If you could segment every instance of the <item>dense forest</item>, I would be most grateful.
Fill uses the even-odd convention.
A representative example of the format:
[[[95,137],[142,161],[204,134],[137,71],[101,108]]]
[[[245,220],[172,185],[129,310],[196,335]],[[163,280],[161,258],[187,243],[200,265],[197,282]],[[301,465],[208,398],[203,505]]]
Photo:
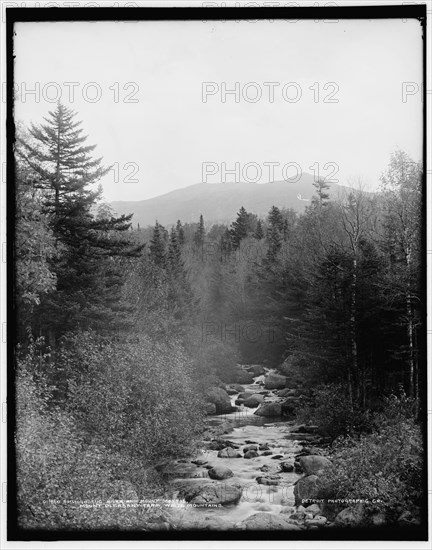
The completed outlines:
[[[17,503],[21,528],[142,528],[147,510],[86,509],[61,502],[163,495],[164,483],[158,465],[192,455],[202,439],[211,413],[211,389],[239,382],[239,364],[258,364],[275,369],[303,391],[293,413],[296,421],[316,426],[327,446],[327,452],[338,469],[321,491],[328,497],[384,496],[386,517],[391,521],[407,510],[415,520],[423,503],[422,423],[425,399],[425,297],[423,293],[422,166],[400,150],[393,153],[376,193],[356,189],[330,201],[326,181],[316,180],[314,198],[303,214],[274,205],[264,218],[242,208],[230,225],[210,224],[201,216],[194,225],[177,221],[170,226],[138,227],[131,216],[118,216],[103,199],[99,181],[109,168],[96,156],[75,113],[59,103],[40,125],[16,127],[15,212],[16,410]]]

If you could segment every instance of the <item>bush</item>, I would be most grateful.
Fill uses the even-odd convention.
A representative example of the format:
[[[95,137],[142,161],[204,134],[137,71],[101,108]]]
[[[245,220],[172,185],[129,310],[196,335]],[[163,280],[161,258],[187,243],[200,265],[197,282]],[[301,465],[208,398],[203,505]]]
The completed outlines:
[[[348,498],[378,500],[368,511],[372,512],[378,510],[385,511],[388,519],[396,519],[402,509],[410,510],[419,505],[422,497],[423,446],[420,427],[416,424],[412,415],[412,402],[404,396],[398,397],[392,396],[386,400],[384,410],[373,418],[376,426],[380,426],[371,434],[363,434],[358,437],[347,437],[334,442],[331,451],[331,459],[335,466],[334,471],[326,477],[325,484],[321,491],[320,498]]]
[[[195,392],[188,359],[177,342],[157,344],[146,338],[141,341],[117,343],[99,337],[92,332],[67,335],[56,355],[42,354],[33,343],[26,357],[19,361],[17,381],[17,432],[16,436],[19,518],[20,526],[43,528],[94,528],[120,526],[124,528],[143,525],[144,508],[130,510],[83,508],[78,504],[62,504],[63,500],[106,500],[110,498],[139,498],[161,496],[164,491],[154,467],[158,462],[190,453],[201,428],[201,406]],[[48,504],[51,498],[61,503]]]
[[[369,411],[358,408],[352,408],[347,397],[347,389],[341,384],[332,384],[322,385],[312,390],[310,399],[305,399],[300,404],[297,413],[297,419],[303,423],[311,422],[312,424],[317,425],[320,433],[325,436],[335,439],[340,436],[346,436],[365,431],[370,432],[374,426],[373,414]]]

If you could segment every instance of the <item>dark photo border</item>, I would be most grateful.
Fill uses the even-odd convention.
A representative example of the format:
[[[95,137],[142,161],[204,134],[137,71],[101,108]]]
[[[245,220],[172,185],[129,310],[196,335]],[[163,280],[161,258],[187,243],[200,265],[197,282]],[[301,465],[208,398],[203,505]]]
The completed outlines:
[[[416,541],[428,541],[427,432],[427,419],[426,280],[426,180],[426,101],[423,102],[423,154],[422,265],[423,326],[421,341],[423,363],[419,383],[421,390],[423,429],[425,449],[423,524],[415,528],[331,529],[304,531],[177,531],[155,532],[108,530],[89,531],[81,530],[72,531],[26,530],[19,527],[17,520],[17,497],[16,458],[14,437],[16,428],[15,407],[15,342],[16,310],[14,299],[15,277],[14,270],[15,192],[14,143],[15,135],[14,112],[14,24],[20,22],[103,21],[135,20],[139,21],[262,20],[268,19],[283,20],[335,19],[339,20],[368,19],[416,19],[420,22],[423,32],[423,97],[426,98],[426,5],[399,5],[395,6],[315,7],[210,8],[206,7],[156,7],[44,8],[6,8],[7,74],[7,283],[7,318],[9,338],[7,342],[8,372],[7,382],[8,444],[7,479],[8,492],[7,513],[7,541],[64,541],[81,540],[92,541],[117,540],[122,541],[149,540],[276,540],[323,541],[327,540]]]

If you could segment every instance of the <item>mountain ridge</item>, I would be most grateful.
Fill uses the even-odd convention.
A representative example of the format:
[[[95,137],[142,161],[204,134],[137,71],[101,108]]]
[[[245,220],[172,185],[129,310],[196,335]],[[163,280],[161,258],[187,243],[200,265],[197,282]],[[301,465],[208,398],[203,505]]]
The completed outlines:
[[[303,174],[298,182],[280,181],[275,181],[264,183],[235,182],[223,183],[198,183],[182,188],[173,190],[153,198],[136,201],[114,201],[110,203],[117,214],[133,214],[133,223],[141,226],[154,225],[156,220],[163,225],[175,224],[178,219],[185,223],[197,222],[201,213],[207,223],[226,223],[232,221],[241,206],[261,217],[267,215],[269,209],[274,205],[280,208],[292,208],[298,212],[303,212],[315,193],[314,178],[311,174]],[[334,198],[353,188],[333,183],[329,187],[329,195]]]

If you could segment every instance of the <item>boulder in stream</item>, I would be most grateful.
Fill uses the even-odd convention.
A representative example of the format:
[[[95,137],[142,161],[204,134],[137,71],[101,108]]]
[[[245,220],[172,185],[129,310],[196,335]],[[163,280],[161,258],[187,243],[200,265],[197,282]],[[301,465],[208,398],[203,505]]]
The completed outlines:
[[[230,384],[230,387],[234,389],[238,393],[244,392],[245,390],[244,386],[241,386],[243,385],[232,383],[234,384]]]
[[[346,508],[341,511],[336,517],[334,522],[336,526],[342,527],[356,527],[362,524],[365,520],[365,508],[363,503],[358,503],[357,505]]]
[[[230,478],[232,479],[222,482],[207,482],[196,484],[191,484],[182,490],[182,495],[186,501],[192,504],[200,505],[219,504],[223,505],[236,504],[240,499],[242,495],[242,487],[240,481],[235,478]]]
[[[264,476],[260,476],[256,478],[257,483],[259,484],[271,486],[269,485],[278,485],[280,481],[280,476],[276,475],[268,475]]]
[[[244,400],[244,406],[248,407],[249,408],[253,408],[257,407],[262,403],[264,402],[264,396],[261,394],[254,394],[250,397]]]
[[[286,461],[287,462],[282,462],[280,463],[281,471],[290,473],[294,471],[294,464],[295,463]]]
[[[244,457],[245,459],[249,459],[254,458],[259,456],[258,452],[254,450],[249,450],[244,453]]]
[[[287,380],[285,376],[280,375],[276,373],[271,373],[266,376],[266,377],[264,381],[265,388],[270,389],[281,389],[285,388]]]
[[[242,399],[245,400],[253,396],[254,394],[251,392],[242,392],[238,395],[238,399]]]
[[[220,438],[215,438],[208,445],[209,449],[214,450],[221,450],[227,447],[229,447],[237,449],[239,445],[237,445],[232,442],[231,441]]]
[[[306,518],[305,521],[305,525],[309,527],[319,527],[324,526],[327,522],[327,518],[323,516],[317,515],[315,517],[311,518]]]
[[[216,406],[216,413],[221,414],[233,412],[234,408],[231,404],[230,396],[228,394],[223,388],[217,387],[212,387],[206,390],[205,395],[206,401],[212,403]]]
[[[207,464],[208,462],[207,460],[203,459],[194,459],[196,460],[191,460],[191,463],[196,465],[199,466],[203,466]]]
[[[243,450],[244,453],[251,450],[256,451],[258,450],[258,445],[254,444],[252,444],[244,447]]]
[[[244,384],[253,384],[254,380],[252,379],[254,378],[252,374],[246,370],[240,367],[238,367],[232,371],[231,376],[232,380],[234,383],[243,385]]]
[[[230,447],[226,447],[218,452],[218,457],[223,458],[241,458],[242,456],[239,452],[234,449]]]
[[[258,512],[236,524],[236,528],[243,530],[288,530],[297,531],[302,528],[283,515],[277,514],[272,514],[264,512]]]
[[[325,457],[317,455],[310,455],[306,456],[301,456],[298,461],[303,472],[308,476],[315,474],[316,475],[322,475],[327,470],[332,469],[333,465],[331,461]]]
[[[301,504],[304,499],[313,499],[317,498],[318,493],[319,489],[319,480],[318,476],[314,475],[310,475],[299,479],[295,485],[294,488],[295,505],[297,506]]]
[[[223,480],[234,476],[233,472],[228,468],[224,466],[215,466],[207,471],[210,478],[217,480]]]
[[[271,402],[267,403],[262,403],[259,407],[254,413],[255,415],[268,417],[272,417],[281,416],[282,412],[281,405],[280,403],[274,403]]]
[[[318,515],[321,513],[321,509],[319,505],[315,503],[311,505],[307,507],[306,507],[305,511],[308,513],[311,513],[313,516]]]

